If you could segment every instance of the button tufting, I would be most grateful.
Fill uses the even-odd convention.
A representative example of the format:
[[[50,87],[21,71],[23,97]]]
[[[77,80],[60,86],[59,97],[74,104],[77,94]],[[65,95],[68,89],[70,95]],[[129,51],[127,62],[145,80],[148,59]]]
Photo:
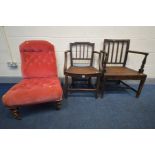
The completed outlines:
[[[45,41],[27,41],[20,45],[21,61],[22,73],[24,77],[24,79],[20,82],[11,88],[3,97],[4,104],[8,106],[12,106],[23,105],[41,102],[52,101],[56,101],[62,99],[62,89],[58,78],[57,77],[57,71],[55,55],[54,46],[49,43]],[[24,49],[26,49],[26,52],[24,52]]]
[[[24,60],[22,63],[22,65],[24,77],[44,77],[53,76],[57,75],[56,63],[55,56],[53,54],[53,48],[48,49],[48,50],[43,46],[38,45],[40,46],[36,47],[33,47],[34,48],[32,49],[36,49],[38,48],[42,50],[42,52],[25,52],[21,53]],[[27,47],[30,49],[31,47]]]

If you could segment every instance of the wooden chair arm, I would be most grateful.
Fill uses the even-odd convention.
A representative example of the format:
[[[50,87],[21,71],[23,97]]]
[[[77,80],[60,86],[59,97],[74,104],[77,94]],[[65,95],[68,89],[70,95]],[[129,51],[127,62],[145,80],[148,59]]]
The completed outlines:
[[[106,71],[106,66],[108,59],[108,54],[104,51],[103,50],[99,52],[101,53],[100,57],[100,66],[103,76]]]
[[[101,59],[101,53],[97,51],[93,51],[93,54],[98,54],[99,56],[99,71],[101,71],[101,61],[100,63]]]
[[[130,50],[127,52],[136,54],[140,54],[144,55],[144,59],[142,61],[141,68],[140,66],[139,73],[143,73],[144,71],[144,69],[147,57],[149,53],[136,51],[130,51]]]
[[[67,69],[67,54],[71,52],[68,50],[69,51],[65,51],[64,54],[64,74]]]
[[[93,51],[93,53],[99,54],[101,53],[97,51]]]
[[[134,51],[129,50],[128,52],[131,53],[139,54],[146,55],[146,57],[149,53],[144,52]]]

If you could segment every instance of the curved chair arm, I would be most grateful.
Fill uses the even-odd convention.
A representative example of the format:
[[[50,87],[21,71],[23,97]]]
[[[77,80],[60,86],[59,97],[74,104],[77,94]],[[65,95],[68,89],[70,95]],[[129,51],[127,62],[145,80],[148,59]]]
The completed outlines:
[[[100,66],[103,76],[106,71],[106,66],[108,59],[108,55],[105,51],[101,50],[103,51],[100,51]]]
[[[64,56],[65,56],[64,59],[64,74],[67,69],[67,54],[71,52],[68,50],[69,51],[65,51]]]
[[[147,57],[149,53],[144,52],[134,51],[129,50],[129,51],[127,52],[136,54],[140,54],[144,55],[144,59],[142,61],[141,68],[140,66],[139,73],[143,73],[144,72],[144,68],[146,61]]]

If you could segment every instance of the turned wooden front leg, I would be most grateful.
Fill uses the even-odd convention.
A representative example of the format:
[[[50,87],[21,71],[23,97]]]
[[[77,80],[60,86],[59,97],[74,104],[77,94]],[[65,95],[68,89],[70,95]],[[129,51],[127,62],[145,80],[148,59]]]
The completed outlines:
[[[60,110],[61,108],[61,101],[57,101],[59,102],[56,102],[56,110]]]
[[[21,119],[19,111],[19,107],[8,107],[10,111],[14,118],[20,120]]]

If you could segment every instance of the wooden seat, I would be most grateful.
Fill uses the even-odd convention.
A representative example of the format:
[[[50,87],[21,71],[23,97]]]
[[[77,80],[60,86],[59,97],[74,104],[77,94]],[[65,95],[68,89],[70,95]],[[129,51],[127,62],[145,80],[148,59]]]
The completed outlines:
[[[84,42],[76,42],[74,43],[70,43],[70,50],[65,52],[64,74],[65,76],[64,94],[67,99],[68,93],[70,91],[95,91],[96,93],[96,98],[98,97],[99,93],[99,89],[101,73],[100,67],[97,67],[100,69],[98,69],[93,66],[95,53],[96,54],[97,54],[100,61],[100,52],[94,51],[94,43]],[[77,82],[86,81],[85,85],[86,84],[88,84],[90,87],[91,85],[91,77],[96,77],[96,83],[95,88],[89,88],[91,87],[85,88],[82,87],[80,88],[75,87],[74,83]],[[68,67],[67,68],[68,56],[70,57],[70,66]],[[72,82],[71,81],[71,85],[69,85],[69,82],[68,77],[70,77]],[[99,65],[101,64],[100,62]]]
[[[125,80],[129,79],[130,78],[134,79],[132,78],[136,77],[137,79],[137,76],[141,78],[142,77],[144,76],[145,78],[146,75],[142,73],[139,73],[138,71],[125,67],[111,66],[109,67],[110,66],[106,67],[106,72],[105,74],[106,78],[110,79],[110,76],[113,80],[114,78],[120,80],[120,79]]]
[[[104,70],[102,75],[101,80],[102,96],[103,96],[105,88],[105,84],[107,80],[117,80],[118,82],[123,84],[129,88],[136,92],[136,97],[139,97],[141,93],[142,89],[146,79],[147,75],[142,72],[144,72],[144,68],[148,54],[149,53],[134,51],[129,50],[130,40],[128,40],[122,39],[124,40],[116,39],[105,39],[104,42],[103,47],[103,51],[100,51],[107,53],[107,57],[106,57],[105,61],[102,62]],[[142,63],[139,70],[129,69],[131,68],[126,67],[126,63],[128,59],[128,55],[129,53],[137,55],[144,55],[144,57],[142,61]],[[121,80],[140,80],[140,82],[137,90],[133,88]]]
[[[75,76],[79,75],[82,76],[80,75],[92,76],[94,76],[92,75],[96,76],[96,74],[100,74],[99,70],[91,66],[85,67],[80,67],[72,66],[71,68],[70,66],[66,72],[68,75],[74,75],[72,76],[77,75]]]

